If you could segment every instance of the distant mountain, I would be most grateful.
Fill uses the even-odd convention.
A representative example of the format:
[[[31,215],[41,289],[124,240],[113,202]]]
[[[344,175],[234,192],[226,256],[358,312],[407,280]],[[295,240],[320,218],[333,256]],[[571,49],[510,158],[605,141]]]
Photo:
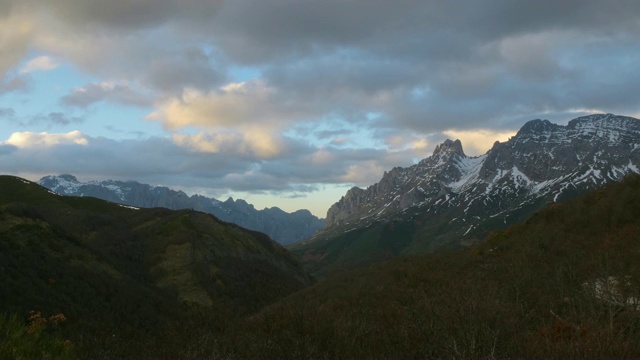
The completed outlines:
[[[254,206],[241,199],[236,200],[230,198],[223,202],[216,199],[198,195],[189,196],[181,191],[176,191],[166,187],[143,184],[133,181],[98,181],[80,182],[76,177],[67,174],[58,176],[45,176],[38,181],[39,184],[61,195],[78,196],[89,196],[131,206],[148,208],[161,207],[172,209],[192,209],[212,214],[224,221],[237,224],[248,229],[263,232],[283,245],[305,239],[313,235],[323,227],[324,221],[314,216],[307,210],[299,210],[292,213],[288,213],[276,207],[260,210],[255,210]]]
[[[211,215],[191,210],[144,209],[112,203],[94,198],[60,196],[34,183],[13,176],[0,176],[0,307],[6,312],[26,314],[31,310],[52,314],[62,313],[73,321],[74,329],[87,328],[108,332],[111,327],[151,331],[167,331],[162,326],[183,316],[188,309],[225,317],[254,312],[278,299],[311,283],[310,277],[304,272],[300,263],[281,246],[262,233],[246,230],[236,225],[222,222]]]
[[[371,262],[401,254],[450,249],[471,244],[484,237],[487,232],[524,219],[545,205],[568,199],[611,181],[618,181],[628,174],[640,172],[640,119],[610,114],[599,114],[572,119],[565,127],[545,120],[533,120],[526,123],[514,137],[503,143],[497,142],[486,154],[476,157],[465,156],[460,140],[447,140],[435,148],[433,155],[408,168],[397,167],[385,173],[380,182],[363,189],[354,187],[329,209],[324,230],[309,240],[290,248],[304,257],[312,269]]]

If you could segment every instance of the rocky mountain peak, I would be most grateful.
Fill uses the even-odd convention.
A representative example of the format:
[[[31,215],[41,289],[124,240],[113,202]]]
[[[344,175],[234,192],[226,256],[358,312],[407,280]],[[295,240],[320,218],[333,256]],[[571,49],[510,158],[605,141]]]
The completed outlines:
[[[384,221],[401,216],[409,211],[434,214],[452,210],[450,224],[467,228],[461,235],[469,236],[488,215],[495,221],[502,216],[505,224],[509,213],[546,203],[558,201],[611,181],[618,181],[631,172],[640,173],[640,119],[610,114],[596,114],[571,120],[566,126],[539,119],[526,122],[514,137],[503,143],[496,142],[490,151],[480,157],[466,157],[459,140],[446,140],[435,148],[433,155],[408,168],[396,168],[385,174],[380,181],[364,190],[352,190],[328,210],[326,228],[349,226],[355,228],[378,221]]]
[[[77,178],[74,176],[70,174],[63,174],[58,177],[60,178],[67,181],[72,182],[79,182]]]
[[[547,120],[536,119],[526,122],[521,128],[516,135],[516,137],[528,137],[534,135],[540,135],[554,131],[561,127],[560,125],[554,124]]]
[[[448,155],[450,154],[454,154],[458,155],[462,157],[466,157],[463,150],[461,142],[457,139],[454,141],[447,139],[444,142],[436,146],[433,152],[433,156],[436,156],[444,154]]]
[[[579,117],[575,119],[569,121],[567,127],[570,129],[574,129],[582,127],[588,124],[593,125],[597,123],[602,123],[608,120],[612,120],[616,118],[625,118],[621,116],[617,116],[613,114],[608,113],[606,114],[596,114]]]
[[[79,182],[76,177],[68,174],[57,176],[45,176],[37,183],[61,195],[80,196],[90,196],[117,203],[142,208],[149,208],[162,207],[172,209],[191,209],[212,214],[224,221],[234,223],[251,230],[255,230],[265,233],[275,240],[284,244],[302,240],[312,235],[323,226],[323,221],[307,211],[299,213],[291,214],[275,208],[264,210],[256,210],[254,206],[241,199],[235,200],[230,196],[224,203],[216,199],[198,195],[190,196],[182,191],[177,191],[163,186],[152,186],[131,181],[124,182],[111,180],[101,181]]]

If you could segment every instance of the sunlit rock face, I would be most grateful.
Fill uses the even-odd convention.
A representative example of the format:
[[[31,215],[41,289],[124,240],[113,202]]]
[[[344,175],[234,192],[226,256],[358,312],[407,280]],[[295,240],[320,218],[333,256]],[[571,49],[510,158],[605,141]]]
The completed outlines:
[[[435,148],[433,155],[408,168],[397,167],[384,174],[381,180],[365,189],[353,188],[329,209],[324,230],[342,228],[346,231],[375,222],[391,220],[412,212],[427,222],[430,215],[449,213],[451,224],[458,224],[462,235],[471,236],[484,226],[480,224],[491,218],[499,219],[506,224],[513,213],[523,209],[529,209],[568,198],[611,181],[616,181],[633,172],[638,173],[640,166],[640,119],[610,114],[597,114],[573,119],[565,126],[554,124],[546,120],[533,120],[526,123],[515,136],[503,143],[497,142],[486,154],[475,157],[466,157],[460,141],[447,140]]]

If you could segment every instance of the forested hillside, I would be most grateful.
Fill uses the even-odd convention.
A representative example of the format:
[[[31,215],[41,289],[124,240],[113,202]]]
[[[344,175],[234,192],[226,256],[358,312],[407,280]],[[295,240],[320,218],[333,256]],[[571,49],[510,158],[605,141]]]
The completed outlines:
[[[243,356],[271,358],[517,358],[640,358],[640,203],[640,176],[632,176],[564,204],[559,204],[539,211],[526,222],[492,234],[479,246],[460,252],[399,258],[374,267],[340,274],[287,298],[241,324],[243,329],[233,341]]]

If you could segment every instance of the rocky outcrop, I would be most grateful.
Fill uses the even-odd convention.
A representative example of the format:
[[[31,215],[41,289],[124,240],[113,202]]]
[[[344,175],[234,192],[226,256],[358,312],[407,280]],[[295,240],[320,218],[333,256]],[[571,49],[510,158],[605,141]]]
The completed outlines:
[[[533,120],[526,123],[514,137],[503,143],[497,142],[486,154],[476,157],[466,157],[459,140],[447,140],[435,148],[433,155],[408,168],[397,167],[384,174],[381,180],[365,189],[353,188],[328,210],[325,228],[355,228],[377,221],[385,221],[399,216],[409,209],[421,214],[451,212],[451,220],[470,230],[467,234],[479,223],[491,217],[507,218],[513,212],[531,205],[558,201],[611,181],[615,181],[632,172],[638,173],[640,165],[640,119],[610,114],[597,114],[573,119],[565,127],[545,120]]]

